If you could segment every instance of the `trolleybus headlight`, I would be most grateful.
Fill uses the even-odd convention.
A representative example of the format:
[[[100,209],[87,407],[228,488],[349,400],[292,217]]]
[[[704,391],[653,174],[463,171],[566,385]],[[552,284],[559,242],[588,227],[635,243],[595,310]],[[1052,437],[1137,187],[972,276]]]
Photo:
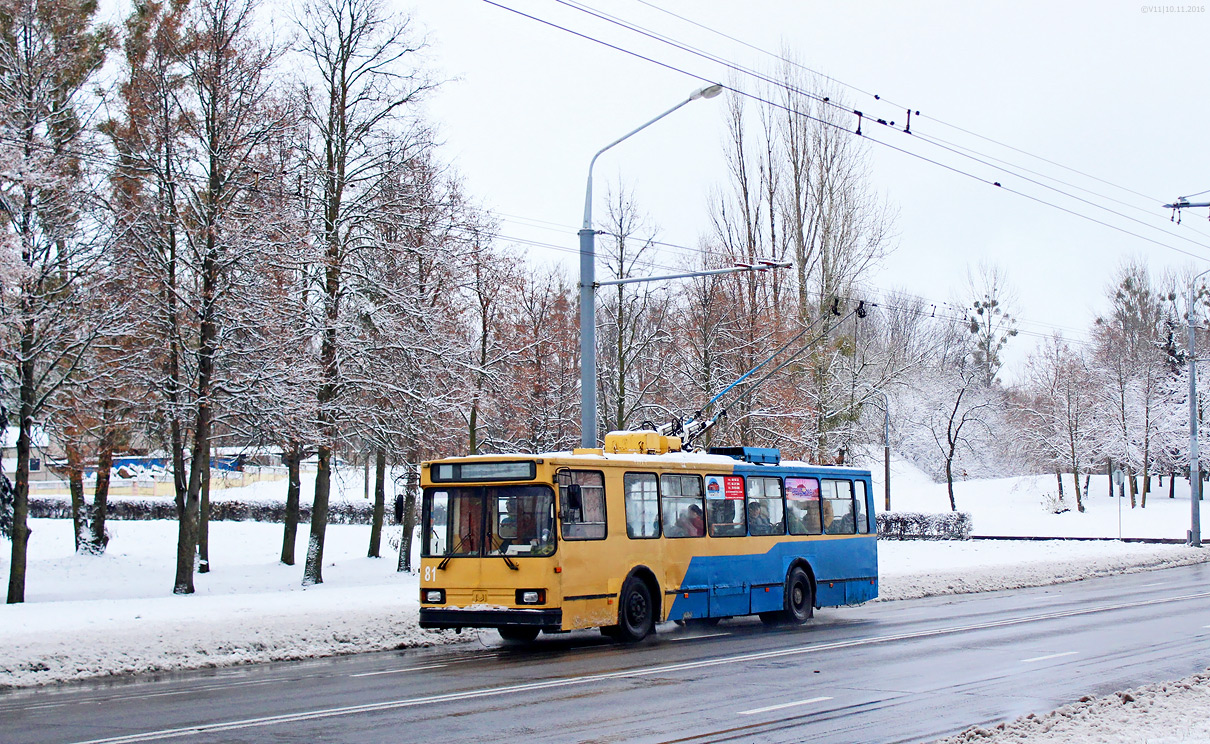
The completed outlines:
[[[516,604],[528,604],[532,605],[545,604],[546,598],[546,591],[543,589],[520,589],[516,591]]]
[[[422,597],[422,602],[427,603],[445,603],[445,591],[442,589],[425,589],[421,591]]]

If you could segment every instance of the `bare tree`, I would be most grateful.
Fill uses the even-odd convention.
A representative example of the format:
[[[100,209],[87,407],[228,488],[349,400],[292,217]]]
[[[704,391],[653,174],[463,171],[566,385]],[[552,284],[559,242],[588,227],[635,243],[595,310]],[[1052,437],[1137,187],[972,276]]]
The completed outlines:
[[[578,374],[579,366],[576,307],[573,286],[559,270],[531,268],[522,278],[507,324],[512,347],[518,349],[501,384],[496,408],[503,433],[500,443],[503,448],[529,452],[570,450],[578,440]]]
[[[1098,317],[1093,332],[1096,347],[1094,356],[1098,382],[1096,388],[1111,423],[1109,428],[1101,431],[1101,447],[1107,454],[1124,464],[1132,508],[1138,505],[1139,488],[1135,474],[1141,471],[1146,479],[1150,473],[1151,449],[1162,404],[1167,357],[1161,349],[1164,323],[1162,303],[1145,264],[1134,261],[1123,264],[1110,291],[1111,309],[1107,316]]]
[[[984,386],[992,386],[1003,364],[1001,354],[1009,339],[1017,335],[1016,321],[1009,311],[1014,299],[1004,270],[997,266],[984,263],[979,266],[976,274],[968,273],[968,284],[970,296],[967,321],[968,329],[974,340],[974,362],[982,369]]]
[[[655,418],[658,404],[656,396],[666,388],[666,365],[672,340],[667,325],[671,304],[666,286],[642,282],[628,285],[619,284],[600,292],[600,354],[598,379],[601,399],[608,403],[602,407],[601,425],[605,431],[629,429],[639,423],[636,419]],[[607,238],[602,240],[600,251],[605,261],[605,272],[612,279],[627,279],[642,275],[654,252],[654,231],[639,210],[632,194],[620,187],[611,191],[608,199]]]
[[[296,22],[301,36],[300,49],[315,80],[308,98],[307,118],[316,132],[312,164],[322,215],[316,232],[323,252],[322,315],[319,331],[319,360],[322,377],[317,390],[318,466],[309,542],[303,584],[322,583],[322,558],[331,485],[332,452],[340,433],[337,429],[337,411],[344,393],[339,335],[346,260],[354,246],[355,228],[364,211],[368,188],[381,171],[381,162],[386,153],[379,138],[401,125],[408,107],[432,87],[432,82],[412,60],[422,45],[413,42],[409,19],[394,20],[386,15],[380,0],[310,0],[302,5]]]
[[[17,469],[13,503],[12,550],[7,602],[24,602],[28,539],[29,464],[32,428],[53,394],[74,373],[99,328],[98,320],[83,313],[89,278],[101,257],[99,223],[87,214],[95,204],[84,160],[90,148],[80,109],[86,88],[105,56],[111,33],[94,22],[95,3],[72,1],[5,0],[0,3],[0,144],[0,200],[3,249],[20,255],[0,281],[0,331],[4,339],[0,373],[17,393]]]
[[[1091,467],[1094,453],[1093,423],[1097,414],[1097,400],[1093,392],[1093,376],[1084,355],[1056,335],[1032,356],[1026,366],[1024,384],[1016,404],[1023,424],[1023,432],[1033,443],[1041,458],[1054,467],[1057,477],[1063,469],[1071,471],[1078,512],[1084,512],[1083,496],[1080,475]]]
[[[129,275],[132,292],[131,333],[143,341],[125,358],[130,369],[142,371],[148,396],[144,408],[151,440],[160,442],[170,454],[176,498],[183,502],[187,491],[185,455],[188,444],[188,332],[192,325],[186,310],[190,276],[182,245],[181,184],[187,165],[185,84],[187,72],[183,60],[183,29],[185,9],[182,5],[140,2],[124,26],[122,79],[118,88],[118,112],[101,126],[118,153],[118,164],[111,174],[115,262]]]

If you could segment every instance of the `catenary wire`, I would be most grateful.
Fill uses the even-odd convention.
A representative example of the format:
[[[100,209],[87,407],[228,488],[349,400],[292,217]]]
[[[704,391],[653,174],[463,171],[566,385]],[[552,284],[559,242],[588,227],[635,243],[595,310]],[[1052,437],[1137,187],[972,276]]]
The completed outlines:
[[[598,19],[614,24],[650,39],[669,45],[677,49],[722,65],[733,71],[753,77],[762,82],[827,105],[845,114],[852,114],[856,112],[830,99],[774,79],[760,72],[730,61],[718,55],[706,52],[622,19],[596,10],[575,0],[554,0],[559,4],[578,10]],[[1055,182],[1093,194],[1099,197],[1153,215],[1150,210],[1118,200],[1037,172],[949,142],[936,136],[921,135],[919,129],[916,134],[935,146],[984,165],[995,168],[988,160],[996,160],[1005,168],[1015,168]],[[1126,215],[1113,209],[1066,192],[1053,186],[1009,170],[1014,175],[1026,181],[1084,203],[1145,227],[1158,230],[1166,235],[1206,248],[1210,246],[1192,238],[1172,233],[1160,227]],[[887,124],[885,119],[870,117],[871,123]],[[1210,236],[1195,230],[1191,230],[1206,237]]]
[[[633,0],[636,2],[708,32],[785,63],[837,83],[842,86],[855,91],[875,100],[882,101],[902,110],[908,107],[878,94],[873,93],[834,77],[820,72],[798,62],[763,48],[661,7],[647,0]],[[1148,200],[1152,202],[1163,202],[1161,199],[1112,182],[1049,159],[1007,144],[933,116],[923,115],[929,120],[987,142],[1054,166]]]
[[[902,148],[881,139],[866,135],[869,140],[889,149],[988,185],[994,186],[1027,199],[1147,242],[1199,260],[1210,260],[1205,256],[1199,255],[1076,211],[1058,205],[1010,187],[1004,187],[1000,182],[987,179],[913,151]],[[507,6],[493,0],[482,0],[487,4],[559,30],[705,83],[713,83],[711,79],[668,63],[657,60],[634,51]],[[848,128],[765,98],[759,95],[727,86],[722,86],[732,92],[758,102],[848,133]],[[884,121],[871,120],[870,124],[879,123],[886,126]],[[1209,250],[1210,246],[1198,244]],[[1172,236],[1167,231],[1163,231],[1165,235]]]

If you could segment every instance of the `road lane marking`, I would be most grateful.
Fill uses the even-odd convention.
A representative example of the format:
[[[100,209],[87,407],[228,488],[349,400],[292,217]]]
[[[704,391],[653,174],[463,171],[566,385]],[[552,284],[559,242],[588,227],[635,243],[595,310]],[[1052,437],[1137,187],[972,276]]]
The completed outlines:
[[[739,712],[738,715],[753,715],[791,707],[810,704],[832,700],[832,697],[817,697],[809,699],[768,706],[760,708]]]
[[[1155,583],[1151,583],[1142,585],[1138,588],[1147,588],[1167,585],[1170,582],[1157,582]]]
[[[430,665],[419,666],[390,670],[353,674],[347,675],[352,678],[375,676],[408,672],[420,670],[439,668],[447,666],[446,664],[434,664]]]
[[[1058,653],[1021,660],[1021,663],[1029,663],[1042,661],[1057,658],[1073,655],[1075,655],[1079,652],[1072,651],[1067,652]]]
[[[670,638],[666,639],[670,642],[673,642],[689,640],[694,640],[706,638],[719,637],[731,635],[729,632],[720,632],[718,633]]]
[[[1158,598],[1065,610],[1013,618],[909,632],[741,654],[710,659],[534,682],[363,704],[181,727],[76,742],[73,744],[122,744],[203,735],[245,729],[393,710],[548,689],[570,687],[606,681],[637,678],[842,649],[1020,625],[1037,622],[1210,597],[1210,591],[1172,597]]]

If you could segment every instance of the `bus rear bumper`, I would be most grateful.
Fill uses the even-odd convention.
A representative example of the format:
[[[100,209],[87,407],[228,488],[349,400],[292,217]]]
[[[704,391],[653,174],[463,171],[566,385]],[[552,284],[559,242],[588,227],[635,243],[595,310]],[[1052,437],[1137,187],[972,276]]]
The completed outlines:
[[[544,609],[463,609],[441,608],[420,608],[419,627],[427,629],[465,628],[496,628],[512,626],[523,626],[556,629],[560,629],[562,625],[562,610],[558,608]]]

